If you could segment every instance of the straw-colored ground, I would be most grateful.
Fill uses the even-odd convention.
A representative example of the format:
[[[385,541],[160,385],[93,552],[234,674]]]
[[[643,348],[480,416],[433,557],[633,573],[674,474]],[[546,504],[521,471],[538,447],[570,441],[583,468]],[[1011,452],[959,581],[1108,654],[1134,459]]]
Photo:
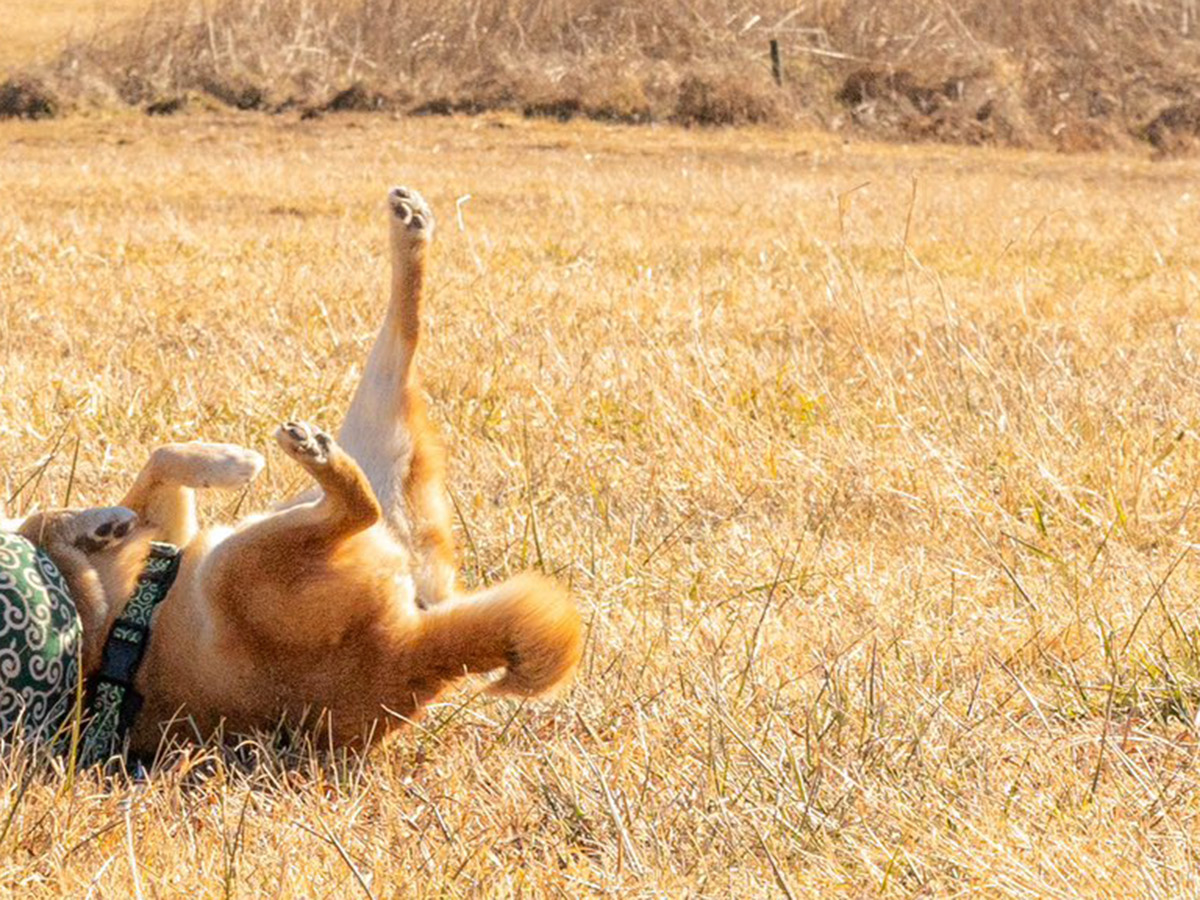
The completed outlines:
[[[0,126],[0,482],[7,497],[54,456],[11,505],[114,501],[148,451],[161,441],[204,436],[265,449],[272,462],[242,508],[260,507],[297,486],[296,473],[266,441],[274,422],[297,413],[335,424],[383,308],[384,189],[397,180],[424,190],[440,219],[423,371],[450,452],[465,581],[472,584],[536,565],[571,583],[588,625],[588,652],[574,687],[559,700],[519,706],[462,688],[413,729],[360,765],[242,766],[211,754],[129,786],[24,769],[17,753],[0,770],[0,890],[19,897],[692,896],[1189,896],[1200,892],[1197,714],[1200,703],[1200,508],[1197,165],[940,150],[852,147],[801,134],[564,127],[515,120],[125,118]],[[209,517],[229,516],[236,498],[212,498]]]
[[[150,4],[150,0],[0,0],[0,22],[4,23],[0,42],[0,81],[6,67],[22,65],[38,59],[48,59],[70,39],[86,39],[101,31],[119,25],[131,15],[144,9]]]

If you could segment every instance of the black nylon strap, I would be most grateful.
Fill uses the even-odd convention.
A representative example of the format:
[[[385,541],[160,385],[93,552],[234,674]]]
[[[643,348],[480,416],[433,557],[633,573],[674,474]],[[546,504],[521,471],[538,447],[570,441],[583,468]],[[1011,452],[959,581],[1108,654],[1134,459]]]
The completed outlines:
[[[132,687],[149,641],[151,617],[158,604],[166,597],[178,573],[182,553],[173,545],[155,542],[151,546],[145,567],[121,618],[116,621],[103,648],[101,667],[91,684],[89,704],[90,717],[80,754],[80,766],[92,766],[122,752],[125,737],[141,709],[144,698]]]

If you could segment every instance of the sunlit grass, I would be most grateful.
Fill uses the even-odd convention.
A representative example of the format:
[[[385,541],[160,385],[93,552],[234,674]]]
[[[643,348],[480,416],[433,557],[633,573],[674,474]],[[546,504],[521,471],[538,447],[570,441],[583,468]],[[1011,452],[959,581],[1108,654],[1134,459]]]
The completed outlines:
[[[34,61],[49,59],[70,39],[78,40],[90,37],[98,32],[118,25],[134,14],[143,11],[149,4],[149,0],[35,0],[0,0],[0,21],[5,22],[3,36],[0,40],[0,77],[8,67],[19,67]]]
[[[80,443],[75,502],[112,502],[156,443],[194,437],[243,442],[266,452],[271,463],[243,505],[256,509],[298,485],[296,474],[266,443],[273,423],[298,413],[332,425],[344,408],[383,308],[383,192],[394,181],[419,187],[440,217],[421,369],[449,450],[464,579],[473,584],[538,564],[571,583],[588,625],[588,651],[575,686],[560,700],[521,706],[461,690],[367,763],[286,765],[201,754],[136,786],[64,779],[9,756],[0,785],[0,884],[22,896],[131,896],[138,882],[146,896],[633,896],[1188,895],[1196,892],[1197,715],[1200,693],[1198,518],[1197,263],[1193,164],[856,147],[805,134],[559,127],[498,118],[451,122],[332,117],[315,123],[238,116],[3,125],[0,165],[0,479],[10,496],[62,436],[57,457],[11,506],[61,501],[75,441]],[[237,498],[210,497],[207,515],[227,516]]]

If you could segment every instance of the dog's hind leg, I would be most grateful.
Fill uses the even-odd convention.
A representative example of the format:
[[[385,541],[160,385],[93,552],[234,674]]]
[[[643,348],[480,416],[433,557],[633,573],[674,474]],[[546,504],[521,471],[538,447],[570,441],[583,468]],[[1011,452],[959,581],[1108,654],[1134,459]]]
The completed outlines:
[[[421,315],[428,249],[433,229],[433,217],[426,202],[414,191],[398,186],[388,193],[390,232],[391,285],[389,308],[338,436],[339,444],[358,462],[375,493],[390,530],[413,554],[418,596],[425,606],[442,600],[454,591],[454,556],[449,505],[444,485],[444,461],[441,447],[429,423],[413,360],[421,333]]]
[[[197,488],[237,489],[249,483],[263,467],[263,458],[255,452],[235,445],[193,442],[166,445],[154,451],[120,505],[136,512],[142,526],[152,527],[156,539],[183,546],[190,542],[198,530],[194,493]]]

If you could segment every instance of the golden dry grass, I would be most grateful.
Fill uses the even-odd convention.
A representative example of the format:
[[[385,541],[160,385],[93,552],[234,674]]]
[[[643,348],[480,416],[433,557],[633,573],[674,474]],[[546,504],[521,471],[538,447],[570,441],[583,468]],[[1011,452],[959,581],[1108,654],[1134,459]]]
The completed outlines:
[[[28,769],[15,751],[0,767],[0,885],[13,896],[377,897],[1190,896],[1200,891],[1197,857],[1200,560],[1193,551],[1200,475],[1195,164],[850,146],[806,134],[551,126],[508,119],[445,121],[334,117],[310,124],[238,115],[0,125],[0,174],[0,483],[12,494],[65,434],[43,477],[14,504],[63,500],[78,439],[74,502],[112,502],[156,443],[194,437],[244,442],[272,459],[245,506],[258,507],[298,486],[296,474],[265,441],[272,425],[296,413],[330,424],[344,407],[384,304],[383,190],[396,180],[421,188],[440,217],[423,372],[449,450],[467,583],[537,565],[570,582],[588,623],[587,657],[565,697],[523,706],[461,690],[369,761],[285,766],[204,752],[133,786]],[[229,516],[233,500],[213,497],[208,516]]]
[[[151,0],[0,0],[0,22],[4,23],[3,34],[0,38],[0,75],[6,68],[26,64],[38,59],[46,59],[58,52],[67,40],[89,38],[97,32],[119,24],[132,14],[146,8]]]

